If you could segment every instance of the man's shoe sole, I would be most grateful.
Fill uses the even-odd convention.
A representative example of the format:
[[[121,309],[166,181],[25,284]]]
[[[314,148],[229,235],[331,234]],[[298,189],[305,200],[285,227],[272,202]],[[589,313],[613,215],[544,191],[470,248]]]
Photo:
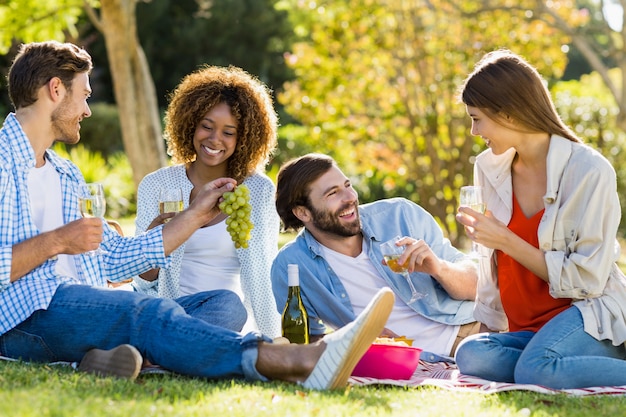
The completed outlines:
[[[395,302],[394,293],[386,287],[379,291],[360,315],[351,323],[336,331],[325,336],[322,340],[328,345],[310,376],[301,384],[306,388],[318,390],[339,388],[345,386],[352,372],[360,359],[383,330]]]
[[[143,361],[142,354],[132,345],[125,344],[109,350],[93,349],[87,352],[81,361],[78,367],[78,371],[90,373],[102,376],[110,376],[134,380],[140,372]]]

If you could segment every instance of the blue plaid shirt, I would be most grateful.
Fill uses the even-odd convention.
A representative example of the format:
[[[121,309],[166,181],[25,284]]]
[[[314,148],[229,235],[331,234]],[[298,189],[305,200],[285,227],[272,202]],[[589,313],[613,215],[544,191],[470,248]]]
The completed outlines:
[[[106,287],[107,281],[120,281],[152,268],[169,266],[169,259],[163,255],[162,227],[157,227],[137,237],[123,237],[105,226],[102,247],[110,253],[100,256],[78,255],[74,257],[78,278],[59,276],[55,269],[56,257],[49,259],[15,282],[10,282],[13,245],[40,234],[32,219],[27,184],[29,170],[35,166],[35,152],[15,116],[12,112],[7,117],[0,131],[0,336],[24,321],[37,310],[47,308],[58,286],[63,283],[72,283]],[[77,197],[77,189],[84,179],[79,169],[71,162],[61,158],[49,149],[45,156],[59,174],[61,183],[64,221],[68,223],[81,217]]]

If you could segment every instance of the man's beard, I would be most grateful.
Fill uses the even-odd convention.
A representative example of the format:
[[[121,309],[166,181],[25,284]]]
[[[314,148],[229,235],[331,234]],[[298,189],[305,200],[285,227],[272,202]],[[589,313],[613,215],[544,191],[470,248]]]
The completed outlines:
[[[79,142],[80,138],[80,134],[77,128],[78,124],[79,124],[78,117],[72,117],[70,107],[71,109],[70,101],[67,96],[59,107],[52,113],[51,118],[52,128],[54,135],[56,141],[68,144],[75,144]]]
[[[349,237],[357,235],[361,232],[360,218],[358,212],[358,203],[343,206],[334,213],[318,210],[310,205],[309,210],[311,211],[313,219],[312,220],[313,225],[319,230],[328,233],[344,237]],[[342,224],[338,219],[340,213],[352,207],[355,206],[356,219],[352,222],[347,224]]]

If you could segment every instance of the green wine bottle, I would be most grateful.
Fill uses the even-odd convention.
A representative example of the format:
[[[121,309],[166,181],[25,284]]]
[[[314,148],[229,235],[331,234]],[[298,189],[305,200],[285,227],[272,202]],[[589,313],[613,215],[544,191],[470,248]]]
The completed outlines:
[[[282,336],[288,339],[290,343],[305,344],[309,344],[309,330],[308,315],[301,298],[299,279],[299,274],[298,265],[294,264],[288,264],[288,295],[285,307],[282,316]]]

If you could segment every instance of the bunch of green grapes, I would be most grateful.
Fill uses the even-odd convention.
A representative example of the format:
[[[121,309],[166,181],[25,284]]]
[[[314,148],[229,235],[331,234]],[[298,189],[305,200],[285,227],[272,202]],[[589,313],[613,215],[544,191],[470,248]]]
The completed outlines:
[[[251,233],[254,226],[250,219],[251,207],[250,203],[249,190],[247,186],[243,184],[238,186],[232,191],[223,193],[223,200],[219,205],[219,209],[224,213],[229,216],[226,220],[227,229],[234,243],[236,248],[247,248]]]

